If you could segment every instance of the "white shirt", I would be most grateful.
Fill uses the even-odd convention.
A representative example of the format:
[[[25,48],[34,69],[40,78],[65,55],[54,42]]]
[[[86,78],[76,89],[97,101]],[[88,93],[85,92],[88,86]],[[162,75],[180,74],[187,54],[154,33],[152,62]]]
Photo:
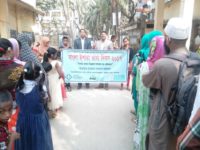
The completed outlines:
[[[86,49],[84,47],[85,43],[85,39],[80,38],[82,39],[81,40],[82,50]]]
[[[35,81],[27,80],[23,80],[24,82],[24,88],[19,92],[22,92],[24,94],[30,93],[32,90],[37,84],[37,82]],[[43,89],[46,93],[47,89],[45,85],[44,86],[43,84]]]
[[[19,92],[22,92],[24,94],[30,93],[35,86],[37,85],[36,81],[24,80],[23,79],[24,84],[24,88]]]
[[[111,41],[110,40],[106,40],[104,41],[100,40],[98,41],[97,41],[96,45],[96,49],[99,50],[113,50],[113,45]]]

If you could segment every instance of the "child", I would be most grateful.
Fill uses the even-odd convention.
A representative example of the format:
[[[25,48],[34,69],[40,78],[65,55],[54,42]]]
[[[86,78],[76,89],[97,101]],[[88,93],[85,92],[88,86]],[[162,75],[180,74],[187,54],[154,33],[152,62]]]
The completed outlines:
[[[62,78],[64,78],[64,74],[62,70],[60,62],[57,59],[57,50],[54,48],[50,47],[49,49],[48,47],[47,53],[45,53],[43,61],[51,64],[52,68],[48,73],[49,85],[49,92],[51,97],[51,101],[49,103],[48,108],[55,113],[56,113],[58,109],[60,109],[63,105],[63,99],[61,85],[62,84],[60,80]]]
[[[7,91],[3,90],[1,91],[0,92],[0,150],[11,150],[12,148],[12,144],[14,143],[15,139],[19,138],[20,135],[17,133],[13,132],[10,136],[10,138],[9,139],[8,125],[8,121],[12,114],[12,97],[10,93]]]
[[[19,108],[19,114],[17,122],[16,129],[20,134],[20,139],[15,141],[15,150],[53,150],[53,147],[51,135],[51,131],[48,117],[44,107],[44,99],[46,99],[47,95],[46,88],[44,85],[44,81],[45,79],[40,67],[34,63],[32,62],[27,62],[24,67],[24,71],[21,76],[18,82],[16,89],[16,101]],[[38,83],[38,79],[40,79],[39,81]]]

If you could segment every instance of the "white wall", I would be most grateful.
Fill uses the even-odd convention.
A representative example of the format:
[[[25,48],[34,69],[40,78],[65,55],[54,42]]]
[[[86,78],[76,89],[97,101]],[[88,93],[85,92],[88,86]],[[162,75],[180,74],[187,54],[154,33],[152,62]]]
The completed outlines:
[[[20,0],[34,7],[36,7],[36,0]]]

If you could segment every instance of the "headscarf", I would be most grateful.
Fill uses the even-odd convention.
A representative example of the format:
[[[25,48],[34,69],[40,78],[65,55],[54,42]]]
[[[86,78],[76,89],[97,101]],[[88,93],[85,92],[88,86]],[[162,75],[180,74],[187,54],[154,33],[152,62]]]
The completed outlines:
[[[20,34],[19,34],[17,39],[21,42],[21,48],[19,54],[20,61],[21,60],[27,62],[29,62],[30,61],[35,63],[40,66],[42,70],[45,74],[45,84],[48,88],[48,83],[46,73],[42,65],[39,61],[38,59],[32,50],[30,46],[31,44],[31,39],[28,34],[22,33]]]
[[[9,39],[9,40],[11,43],[13,47],[13,51],[14,55],[13,61],[16,63],[24,66],[25,64],[25,62],[21,61],[17,58],[19,58],[19,45],[16,39],[12,38]]]
[[[151,31],[150,33],[144,35],[141,41],[141,50],[139,50],[139,54],[142,60],[142,61],[146,61],[149,55],[150,51],[150,43],[151,41],[154,37],[162,35],[162,32],[161,32],[157,30],[153,30],[155,31]]]
[[[16,39],[12,38],[11,38],[8,40],[12,43],[14,56],[16,58],[20,57],[19,56],[19,45]]]
[[[137,65],[143,62],[144,60],[144,54],[145,56],[148,50],[149,46],[148,42],[149,44],[149,36],[148,38],[149,34],[146,34],[142,37],[141,42],[141,48],[136,54],[133,59],[133,65],[134,63],[133,70],[132,72],[134,72],[132,73],[136,75],[137,73]]]
[[[157,36],[153,38],[150,45],[150,52],[148,60],[147,58],[147,63],[148,63],[150,70],[153,66],[153,65],[155,62],[156,61],[161,58],[165,55],[164,40],[164,36]]]
[[[49,41],[49,37],[42,37],[41,40],[39,48],[39,52],[41,56],[45,55],[43,54],[46,53],[48,48],[49,48],[49,45],[47,44]]]
[[[134,75],[132,86],[132,96],[134,100],[134,103],[136,111],[137,113],[138,103],[138,96],[136,84],[138,83],[136,83],[137,73],[138,65],[142,63],[144,61],[146,61],[149,55],[150,51],[150,43],[151,41],[154,37],[162,35],[162,32],[161,32],[157,30],[153,31],[149,33],[144,35],[141,40],[141,48],[134,57],[133,60],[133,68],[132,72]]]
[[[35,54],[33,53],[31,48],[30,46],[31,40],[29,36],[27,35],[29,34],[22,33],[20,34],[19,34],[17,39],[21,42],[21,49],[19,53],[19,58],[21,61],[25,61],[26,62],[31,61],[41,66],[41,65]]]

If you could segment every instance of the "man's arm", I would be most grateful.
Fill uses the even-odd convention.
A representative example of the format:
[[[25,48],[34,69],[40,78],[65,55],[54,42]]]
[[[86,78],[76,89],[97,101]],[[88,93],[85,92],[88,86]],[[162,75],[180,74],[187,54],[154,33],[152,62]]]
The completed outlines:
[[[152,69],[149,73],[143,75],[142,78],[143,84],[148,88],[161,89],[161,83],[162,85],[161,81],[162,83],[160,72],[160,67],[158,63],[155,63]]]

